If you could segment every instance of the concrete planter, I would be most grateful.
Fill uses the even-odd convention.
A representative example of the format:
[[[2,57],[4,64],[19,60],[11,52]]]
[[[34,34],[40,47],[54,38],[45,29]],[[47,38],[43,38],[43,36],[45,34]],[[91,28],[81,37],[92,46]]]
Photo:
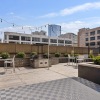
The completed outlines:
[[[15,66],[18,67],[26,67],[30,65],[30,58],[15,58]]]
[[[53,57],[55,58],[51,58],[51,65],[59,64],[59,57]]]
[[[30,60],[30,66],[34,68],[43,68],[48,67],[48,59],[36,59],[34,60]],[[49,68],[51,65],[51,60],[49,60]]]
[[[68,62],[68,58],[66,57],[59,57],[59,63],[67,63]]]
[[[82,63],[78,65],[78,76],[82,78],[86,79],[95,83],[100,84],[100,65],[96,65],[92,63]]]

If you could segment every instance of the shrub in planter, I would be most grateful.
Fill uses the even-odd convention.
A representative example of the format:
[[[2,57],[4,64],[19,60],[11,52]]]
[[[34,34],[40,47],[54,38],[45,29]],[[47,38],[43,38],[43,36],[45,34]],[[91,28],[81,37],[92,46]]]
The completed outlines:
[[[65,52],[64,57],[68,57],[68,54],[66,53]]]
[[[9,53],[5,52],[1,53],[2,60],[3,59],[8,59],[6,58],[10,57]]]
[[[25,53],[24,52],[21,52],[17,53],[16,57],[19,58],[24,58],[25,57]]]
[[[34,59],[34,58],[37,59],[38,57],[37,52],[32,52],[31,54],[31,58]]]
[[[94,55],[93,54],[89,54],[89,58],[94,58]]]
[[[100,65],[100,56],[97,56],[94,58],[93,59],[94,64]]]
[[[55,57],[60,57],[60,53],[58,51],[56,54],[55,52]]]
[[[43,58],[48,58],[48,53],[44,53],[43,56]],[[49,53],[49,59],[51,57]]]

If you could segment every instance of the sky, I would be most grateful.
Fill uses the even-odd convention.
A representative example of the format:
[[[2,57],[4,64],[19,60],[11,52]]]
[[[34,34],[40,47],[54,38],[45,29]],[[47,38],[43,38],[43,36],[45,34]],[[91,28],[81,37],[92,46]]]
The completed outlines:
[[[0,3],[0,18],[3,19],[2,22],[0,20],[0,37],[2,37],[2,33],[5,31],[11,31],[20,32],[29,33],[37,29],[34,28],[42,26],[42,30],[43,28],[45,31],[44,25],[49,24],[54,24],[61,25],[62,29],[62,34],[66,33],[67,32],[72,32],[76,34],[80,28],[92,28],[99,27],[100,25],[100,0],[2,0]],[[5,20],[10,23],[9,24],[4,21],[3,20]],[[14,28],[13,26],[12,22],[13,24],[14,22]],[[23,25],[23,30],[22,28]]]

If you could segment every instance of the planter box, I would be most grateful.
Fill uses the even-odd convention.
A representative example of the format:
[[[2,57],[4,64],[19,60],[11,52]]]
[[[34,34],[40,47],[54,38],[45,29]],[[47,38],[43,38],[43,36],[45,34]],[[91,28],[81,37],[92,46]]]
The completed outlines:
[[[95,83],[100,84],[100,65],[96,65],[92,63],[80,63],[78,66],[78,76],[82,78],[86,79]]]
[[[51,58],[51,65],[59,64],[59,58],[53,57],[55,58]]]
[[[30,66],[30,58],[15,58],[15,66],[18,67],[25,67]]]
[[[34,60],[30,60],[30,66],[34,68],[43,68],[48,67],[48,59],[36,59]],[[49,59],[49,68],[51,65],[51,63]]]
[[[59,63],[67,63],[68,62],[68,58],[66,57],[59,57]]]
[[[4,65],[4,61],[0,61],[0,67],[3,67]]]

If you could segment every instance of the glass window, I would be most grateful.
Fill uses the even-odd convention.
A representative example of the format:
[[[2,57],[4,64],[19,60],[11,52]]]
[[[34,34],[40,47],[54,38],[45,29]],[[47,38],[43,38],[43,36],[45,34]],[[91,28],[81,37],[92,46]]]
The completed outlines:
[[[46,38],[42,38],[42,42],[48,42],[48,39]]]
[[[95,40],[95,37],[90,37],[90,40]]]
[[[50,39],[50,42],[53,43],[57,43],[57,40],[55,39]]]
[[[100,34],[100,30],[97,30],[97,34]]]
[[[84,40],[88,41],[88,38],[87,38]]]
[[[87,46],[89,46],[89,43],[84,44]]]
[[[9,35],[9,40],[19,40],[19,36],[13,35]]]
[[[65,44],[72,44],[72,41],[66,40],[65,39]]]
[[[87,33],[84,35],[88,36],[88,33]]]
[[[90,31],[90,35],[95,35],[95,31],[92,31],[91,33]]]
[[[64,40],[58,40],[58,43],[64,43]]]
[[[30,37],[21,36],[21,40],[24,41],[30,41]]]
[[[91,42],[90,45],[91,46],[95,46],[95,42]]]
[[[32,41],[39,42],[40,42],[40,38],[32,37]]]
[[[100,36],[97,36],[97,39],[100,39]]]

